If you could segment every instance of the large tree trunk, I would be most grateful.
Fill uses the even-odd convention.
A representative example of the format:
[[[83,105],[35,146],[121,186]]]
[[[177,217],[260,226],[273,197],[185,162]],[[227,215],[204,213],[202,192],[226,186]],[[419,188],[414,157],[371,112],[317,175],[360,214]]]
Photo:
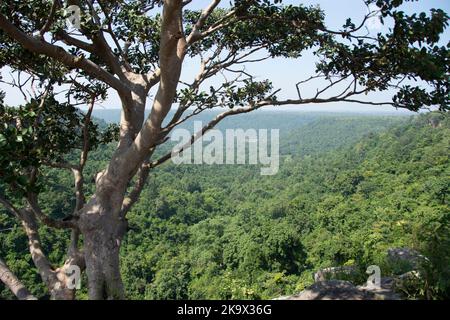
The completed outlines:
[[[94,195],[81,211],[79,222],[79,226],[84,238],[84,250],[89,289],[89,299],[124,299],[124,290],[120,272],[119,254],[121,242],[127,228],[127,223],[122,208],[128,184],[135,175],[142,163],[147,160],[161,137],[161,126],[171,107],[175,97],[187,44],[184,35],[182,20],[182,0],[169,0],[164,2],[163,16],[161,29],[160,68],[159,85],[150,115],[144,123],[144,114],[147,95],[151,86],[149,81],[141,75],[128,75],[130,94],[120,94],[123,107],[120,141],[118,147],[105,171],[99,173],[96,178],[96,191]]]
[[[115,179],[111,180],[104,174],[100,173],[100,177],[97,181],[97,192],[83,209],[80,218],[79,223],[81,232],[84,238],[84,253],[88,283],[89,298],[94,300],[109,299],[125,299],[124,290],[120,272],[120,264],[119,253],[122,240],[127,228],[127,224],[125,218],[121,216],[121,209],[128,179]]]
[[[124,299],[124,291],[120,272],[119,255],[121,239],[123,236],[123,232],[120,232],[113,226],[121,223],[112,219],[108,216],[103,216],[97,228],[84,232],[84,247],[86,266],[86,270],[88,278],[88,284],[89,298],[93,300],[110,299]]]
[[[87,271],[89,290],[89,297],[91,300],[114,299],[124,299],[124,291],[119,268],[119,245],[115,245],[111,242],[114,241],[111,236],[104,233],[104,229],[86,234],[86,255]]]

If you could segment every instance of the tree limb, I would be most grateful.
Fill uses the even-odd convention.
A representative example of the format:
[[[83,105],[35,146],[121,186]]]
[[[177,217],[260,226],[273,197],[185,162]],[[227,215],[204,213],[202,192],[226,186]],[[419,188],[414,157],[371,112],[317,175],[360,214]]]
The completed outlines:
[[[77,222],[72,221],[56,220],[51,218],[42,212],[42,210],[39,205],[38,203],[37,196],[33,193],[28,193],[27,197],[27,201],[30,206],[30,207],[34,214],[38,217],[41,222],[50,227],[58,229],[77,229],[78,227],[76,223]]]
[[[40,274],[42,279],[47,286],[52,287],[55,281],[57,280],[51,265],[49,261],[43,251],[40,238],[37,224],[34,216],[30,209],[25,208],[20,210],[20,215],[22,219],[22,225],[28,238],[29,248],[31,255],[33,261]]]
[[[190,34],[187,38],[187,45],[191,45],[194,42],[201,38],[201,34],[200,30],[204,25],[207,19],[212,13],[217,6],[218,6],[221,1],[222,0],[213,0],[208,7],[205,8],[202,12],[200,17],[194,26],[193,29]]]
[[[0,14],[0,27],[8,36],[12,38],[20,44],[26,49],[37,54],[43,54],[60,62],[70,68],[81,69],[89,75],[106,83],[119,92],[128,92],[127,88],[125,84],[117,78],[90,60],[82,56],[75,56],[69,53],[61,47],[48,43],[40,38],[36,38],[25,33],[12,24],[3,14]]]
[[[37,300],[37,298],[33,296],[17,277],[13,273],[8,267],[4,261],[0,257],[0,279],[11,291],[19,300]]]
[[[43,38],[45,33],[50,29],[54,21],[54,17],[56,13],[57,9],[59,5],[59,0],[53,0],[53,2],[49,16],[45,24],[41,29],[39,33],[40,33],[40,37]]]
[[[125,197],[122,205],[121,212],[121,217],[125,217],[127,213],[131,210],[132,206],[138,201],[141,193],[148,179],[150,171],[149,162],[145,161],[141,166],[138,171],[136,180],[132,190],[127,197]]]
[[[125,163],[129,166],[137,168],[145,159],[158,138],[162,123],[169,111],[175,98],[183,61],[186,53],[186,40],[183,35],[182,12],[182,2],[179,0],[169,0],[164,3],[161,32],[160,59],[160,80],[159,85],[151,112],[139,133],[125,155],[124,154]]]

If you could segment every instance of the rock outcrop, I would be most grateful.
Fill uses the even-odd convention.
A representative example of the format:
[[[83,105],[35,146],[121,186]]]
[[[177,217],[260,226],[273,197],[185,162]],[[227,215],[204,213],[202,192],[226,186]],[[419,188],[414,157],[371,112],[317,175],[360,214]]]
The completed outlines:
[[[355,266],[341,266],[339,267],[331,267],[318,270],[314,275],[314,281],[317,282],[325,281],[329,279],[337,276],[341,274],[343,274],[350,275],[356,273],[357,270]]]
[[[377,288],[365,286],[354,286],[350,281],[336,280],[320,281],[312,285],[298,294],[278,298],[275,300],[401,300],[401,296],[393,291],[394,280],[391,278],[382,278],[381,287]]]
[[[371,300],[373,297],[373,295],[363,290],[359,289],[350,282],[349,281],[335,280],[331,280],[327,281],[322,281],[315,283],[308,288],[298,294],[290,296],[279,298],[279,300]]]
[[[388,250],[387,255],[388,260],[392,263],[403,263],[408,264],[411,268],[415,269],[424,261],[428,259],[415,250],[414,249],[406,248],[392,248]]]
[[[338,277],[342,275],[350,276],[358,271],[355,266],[349,266],[331,267],[318,270],[314,275],[315,283],[299,293],[294,295],[280,297],[274,300],[401,300],[402,296],[395,289],[401,288],[404,283],[408,281],[415,280],[421,277],[420,273],[416,271],[422,262],[428,259],[415,250],[408,248],[390,248],[387,253],[387,258],[390,263],[395,263],[406,264],[411,270],[403,274],[390,277],[380,277],[376,284],[368,280],[366,284],[357,286],[349,281],[339,280],[330,280],[334,277]],[[367,273],[374,270],[369,267]],[[377,266],[370,266],[379,268]]]

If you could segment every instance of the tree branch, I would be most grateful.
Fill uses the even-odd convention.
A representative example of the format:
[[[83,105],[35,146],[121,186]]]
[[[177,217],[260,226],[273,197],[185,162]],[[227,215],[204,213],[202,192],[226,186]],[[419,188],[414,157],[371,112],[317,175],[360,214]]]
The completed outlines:
[[[50,264],[46,257],[43,253],[41,246],[40,239],[36,222],[32,212],[27,209],[18,209],[3,197],[0,196],[0,202],[4,205],[6,209],[12,213],[21,221],[26,234],[29,240],[29,247],[32,258],[36,266],[40,272],[44,282],[49,283],[47,282],[50,278],[52,269]]]
[[[83,56],[75,56],[69,53],[61,47],[48,43],[40,38],[36,38],[25,33],[12,24],[3,14],[0,14],[0,27],[8,36],[12,38],[20,44],[26,49],[37,54],[43,54],[60,62],[70,68],[81,69],[89,75],[102,81],[109,85],[113,88],[120,92],[126,93],[128,90],[127,86],[121,81],[108,72],[103,69],[93,62]]]
[[[50,29],[54,21],[54,17],[56,13],[57,9],[59,5],[59,0],[53,0],[53,2],[49,16],[45,24],[41,29],[39,33],[41,38],[43,38],[45,33]]]
[[[337,102],[346,102],[378,106],[385,105],[395,105],[391,102],[373,102],[354,99],[349,99],[348,96],[342,98],[336,97],[325,99],[314,98],[310,99],[288,100],[279,101],[270,99],[272,98],[270,97],[255,104],[246,107],[233,109],[222,113],[218,115],[198,132],[192,135],[190,141],[177,150],[174,150],[166,154],[157,160],[147,164],[151,169],[162,164],[173,157],[180,154],[187,149],[208,131],[215,127],[217,124],[228,116],[250,112],[266,106],[300,105],[307,104],[317,103],[317,104]],[[271,96],[276,95],[275,91]],[[180,123],[176,123],[175,126],[179,124]]]
[[[19,300],[37,300],[37,298],[33,296],[21,282],[13,273],[8,267],[4,261],[0,257],[0,279],[11,291]]]
[[[148,179],[150,171],[149,162],[145,161],[141,166],[138,171],[136,180],[134,186],[132,190],[127,197],[125,197],[122,205],[121,212],[121,217],[125,217],[128,212],[130,211],[133,206],[139,199],[141,193]],[[152,156],[150,154],[149,158]]]
[[[72,221],[56,220],[51,218],[42,212],[42,210],[40,207],[38,203],[37,196],[33,193],[29,193],[27,196],[27,201],[34,214],[38,217],[41,222],[50,227],[58,229],[77,229],[78,227],[76,223],[77,222]]]
[[[213,128],[220,122],[224,119],[229,116],[246,113],[256,110],[266,105],[270,104],[270,101],[261,101],[260,103],[241,108],[231,109],[218,115],[211,121],[206,125],[199,131],[192,135],[190,141],[177,150],[174,150],[166,154],[157,160],[150,163],[148,167],[153,168],[162,164],[173,157],[181,153],[192,146],[192,144],[204,135],[205,133]]]
[[[20,212],[18,209],[1,195],[0,196],[0,202],[7,210],[11,214],[15,217],[19,219],[21,219]]]
[[[169,0],[164,2],[164,6],[162,18],[160,53],[160,78],[159,87],[157,91],[152,109],[149,116],[132,144],[128,149],[124,156],[125,164],[136,169],[147,157],[151,148],[156,142],[158,138],[162,123],[169,111],[175,98],[183,61],[186,53],[186,40],[183,33],[182,12],[182,1],[178,0]]]
[[[202,12],[200,17],[194,26],[193,29],[190,34],[187,38],[187,45],[191,45],[194,42],[201,38],[201,33],[200,31],[204,25],[207,19],[212,13],[217,6],[218,6],[221,1],[222,0],[213,0],[208,7],[205,8]]]
[[[51,265],[44,253],[42,247],[37,224],[34,216],[30,209],[25,208],[20,210],[20,215],[22,218],[22,224],[26,234],[28,238],[29,248],[31,255],[33,261],[40,274],[42,279],[47,286],[52,287],[55,281],[57,280]]]
[[[76,47],[90,53],[94,53],[96,52],[95,47],[91,44],[70,36],[68,33],[63,30],[60,30],[56,32],[55,37],[56,35],[56,40],[60,40],[67,45],[75,46]]]

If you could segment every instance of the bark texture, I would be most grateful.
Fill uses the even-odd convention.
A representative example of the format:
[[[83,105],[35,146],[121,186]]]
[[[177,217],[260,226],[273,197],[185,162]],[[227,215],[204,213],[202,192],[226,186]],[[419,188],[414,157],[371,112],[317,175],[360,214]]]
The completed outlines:
[[[11,271],[3,260],[0,257],[0,279],[13,293],[19,300],[36,300],[36,299],[21,282]]]

